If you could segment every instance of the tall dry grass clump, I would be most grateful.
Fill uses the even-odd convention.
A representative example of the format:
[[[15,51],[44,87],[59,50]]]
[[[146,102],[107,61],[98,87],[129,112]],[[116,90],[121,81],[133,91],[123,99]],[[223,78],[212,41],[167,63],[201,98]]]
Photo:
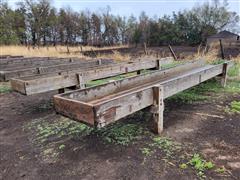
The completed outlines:
[[[107,58],[113,59],[118,62],[125,61],[129,61],[131,58],[129,54],[122,54],[119,52],[115,50],[114,49],[113,53],[109,54],[105,54],[97,55],[98,58],[104,58],[109,59]]]
[[[101,49],[105,50],[110,49],[115,49],[127,47],[129,46],[117,46],[101,47],[101,48],[89,46],[77,46],[73,47],[63,46],[58,46],[52,47],[54,46],[46,47],[38,47],[32,48],[34,47],[20,46],[0,46],[0,55],[11,55],[15,56],[20,55],[28,57],[76,57],[83,58],[84,56],[81,52],[92,50],[96,50]]]

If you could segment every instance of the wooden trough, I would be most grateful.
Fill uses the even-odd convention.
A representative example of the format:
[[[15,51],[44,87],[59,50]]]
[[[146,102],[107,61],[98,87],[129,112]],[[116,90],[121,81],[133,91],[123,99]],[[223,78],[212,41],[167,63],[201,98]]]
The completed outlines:
[[[101,79],[114,76],[131,72],[139,71],[145,69],[157,69],[161,67],[161,65],[168,64],[174,61],[172,58],[163,58],[158,60],[154,59],[139,60],[135,61],[127,62],[120,63],[88,68],[74,69],[60,73],[54,73],[43,75],[33,76],[18,78],[11,79],[11,83],[12,89],[26,95],[28,95],[56,90],[69,87],[78,86],[81,88],[85,87],[86,82],[93,80]]]
[[[215,65],[207,65],[202,61],[196,61],[186,64],[177,66],[174,68],[170,68],[166,70],[160,70],[147,74],[140,75],[133,77],[85,89],[79,90],[57,95],[54,96],[54,104],[57,112],[74,120],[85,123],[91,126],[102,127],[106,125],[147,107],[152,106],[152,111],[154,118],[156,132],[159,133],[163,130],[163,123],[164,99],[216,76],[223,75],[223,85],[226,81],[227,67],[233,62],[227,62],[223,64]]]
[[[44,62],[52,61],[63,62],[67,62],[71,61],[69,62],[78,61],[82,59],[76,58],[65,58],[49,57],[29,57],[13,56],[15,57],[1,58],[0,59],[0,65],[15,65],[13,64],[17,65],[26,64],[24,65],[29,64],[33,64],[37,62],[43,61]]]
[[[28,76],[43,74],[54,73],[52,72],[58,73],[80,68],[86,68],[109,64],[114,63],[114,61],[110,59],[100,59],[98,60],[84,60],[76,62],[66,63],[57,63],[53,65],[45,64],[36,65],[25,67],[17,67],[5,68],[1,69],[0,67],[0,81],[7,81],[11,79],[12,78],[16,78]]]

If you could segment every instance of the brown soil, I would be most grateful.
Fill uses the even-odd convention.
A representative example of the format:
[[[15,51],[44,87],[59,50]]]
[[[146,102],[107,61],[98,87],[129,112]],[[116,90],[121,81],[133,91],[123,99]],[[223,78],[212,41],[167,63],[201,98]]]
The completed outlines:
[[[52,96],[55,92],[48,93],[31,96],[24,96],[14,92],[0,94],[0,179],[10,180],[15,179],[114,179],[198,179],[196,172],[192,167],[185,170],[179,169],[179,164],[185,161],[179,156],[197,153],[202,154],[206,160],[211,161],[218,167],[224,166],[227,170],[223,173],[217,173],[212,170],[205,173],[208,179],[240,179],[240,118],[239,114],[231,114],[224,112],[225,107],[233,100],[240,99],[240,94],[231,95],[229,94],[214,94],[215,98],[209,101],[199,103],[187,104],[176,102],[167,102],[166,105],[164,131],[163,135],[171,138],[182,145],[182,150],[169,157],[160,149],[156,150],[152,155],[147,157],[143,155],[140,149],[147,146],[150,142],[150,137],[154,135],[150,132],[151,120],[148,116],[140,116],[134,115],[122,121],[124,123],[133,122],[141,122],[147,132],[139,139],[127,146],[116,145],[104,142],[101,137],[94,134],[87,135],[83,138],[79,136],[66,136],[56,139],[50,139],[41,145],[34,143],[36,135],[35,132],[26,128],[30,123],[41,121],[50,122],[60,119],[60,115],[55,114],[53,107],[51,106]],[[62,143],[66,147],[51,154],[51,150],[46,147],[58,147]]]

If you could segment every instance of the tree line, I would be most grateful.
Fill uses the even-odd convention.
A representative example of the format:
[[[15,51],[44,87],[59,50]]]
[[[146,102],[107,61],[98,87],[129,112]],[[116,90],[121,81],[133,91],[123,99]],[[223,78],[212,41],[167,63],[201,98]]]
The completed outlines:
[[[232,28],[236,26],[239,21],[239,17],[236,12],[229,11],[227,1],[221,2],[216,0],[211,4],[207,2],[201,5],[197,5],[191,9],[172,13],[172,15],[166,15],[162,17],[148,17],[144,11],[137,17],[133,16],[127,17],[112,14],[109,6],[99,12],[93,12],[86,10],[77,12],[69,8],[62,8],[58,10],[51,5],[50,0],[26,0],[18,2],[15,9],[11,8],[4,0],[0,0],[0,45],[6,45],[15,44],[39,46],[40,45],[73,45],[80,44],[85,45],[102,46],[122,44],[138,44],[145,43],[150,46],[156,46],[168,44],[183,45],[194,45],[205,42],[207,37],[225,28]]]

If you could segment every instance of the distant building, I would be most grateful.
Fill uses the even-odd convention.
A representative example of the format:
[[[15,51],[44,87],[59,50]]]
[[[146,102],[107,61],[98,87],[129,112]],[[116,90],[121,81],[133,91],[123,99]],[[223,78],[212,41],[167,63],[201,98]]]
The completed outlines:
[[[218,42],[220,38],[224,43],[230,43],[238,41],[240,41],[239,36],[238,34],[235,34],[225,30],[223,31],[222,31],[214,35],[208,37],[207,40],[207,44],[209,45],[214,42]]]

